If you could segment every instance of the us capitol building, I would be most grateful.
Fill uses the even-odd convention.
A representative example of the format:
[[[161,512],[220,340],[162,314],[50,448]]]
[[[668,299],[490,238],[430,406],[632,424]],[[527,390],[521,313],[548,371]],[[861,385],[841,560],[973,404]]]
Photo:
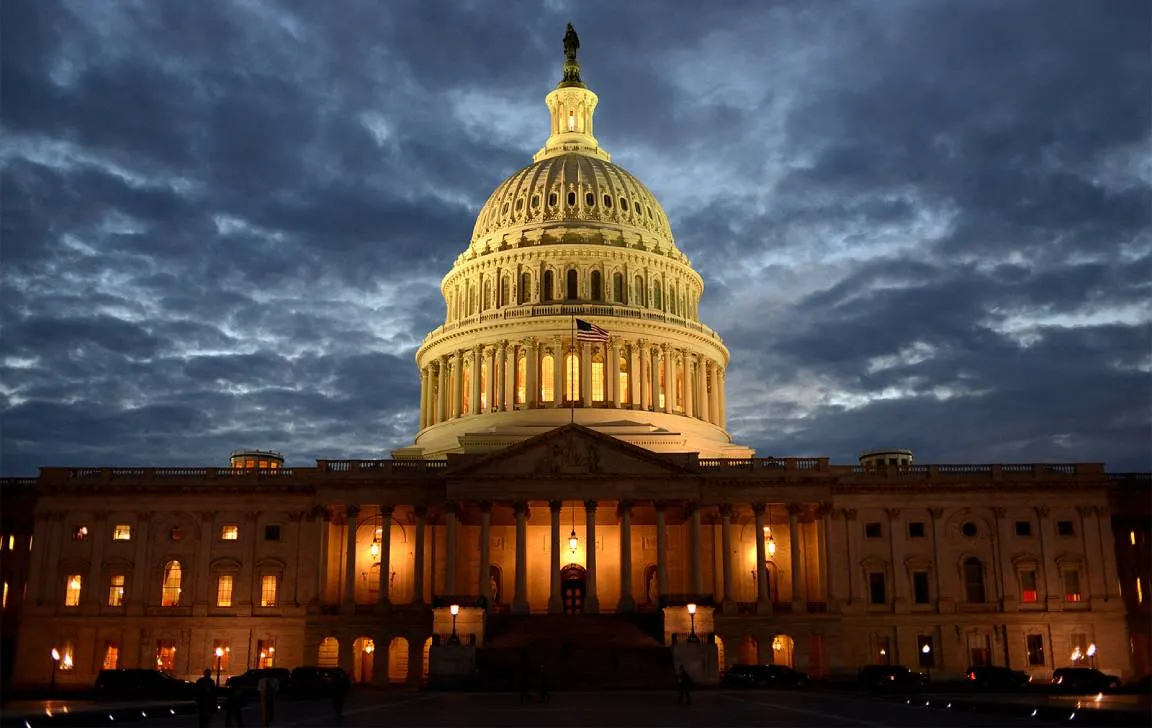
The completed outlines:
[[[648,187],[612,161],[593,133],[598,98],[581,79],[575,34],[568,31],[562,80],[547,96],[549,134],[531,162],[499,185],[479,212],[470,242],[441,282],[447,316],[416,351],[421,390],[419,429],[412,444],[378,460],[318,460],[314,467],[286,467],[278,452],[239,451],[227,467],[43,467],[38,478],[5,480],[4,493],[28,495],[27,520],[4,517],[5,614],[16,613],[13,684],[86,685],[105,667],[156,667],[187,678],[219,663],[225,676],[254,667],[343,666],[357,682],[503,686],[525,661],[546,666],[556,685],[664,684],[681,663],[706,684],[734,663],[784,663],[819,676],[849,675],[867,663],[903,664],[953,678],[975,664],[1009,665],[1045,680],[1055,667],[1083,663],[1130,677],[1148,638],[1131,634],[1125,604],[1147,589],[1147,556],[1136,574],[1118,570],[1117,552],[1130,537],[1113,529],[1118,483],[1100,464],[923,465],[906,450],[869,451],[855,464],[834,465],[826,458],[758,458],[725,431],[729,353],[720,336],[697,317],[705,283],[676,245],[667,215]]]

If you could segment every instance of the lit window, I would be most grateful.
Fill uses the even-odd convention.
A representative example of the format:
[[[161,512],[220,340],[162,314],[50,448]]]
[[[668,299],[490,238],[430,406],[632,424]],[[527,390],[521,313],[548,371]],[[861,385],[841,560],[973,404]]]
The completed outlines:
[[[566,377],[564,395],[566,401],[576,401],[580,396],[580,362],[577,354],[570,352],[565,357],[565,361]]]
[[[0,600],[0,609],[5,609],[7,605],[7,601],[9,589],[9,585],[7,581],[3,582],[2,596],[2,600]]]
[[[232,607],[233,579],[233,575],[227,574],[218,576],[217,587],[217,594],[216,605],[219,607]]]
[[[666,389],[665,376],[665,370],[662,362],[657,362],[657,357],[653,355],[652,367],[659,367],[658,372],[658,390],[657,405],[659,409],[663,409],[665,405],[665,393]],[[659,289],[656,289],[656,293],[659,294]]]
[[[83,541],[87,539],[89,531],[88,527],[85,525],[77,525],[73,527],[72,540],[77,541]]]
[[[66,590],[65,607],[75,607],[79,606],[82,583],[82,578],[80,574],[68,575]]]
[[[1069,602],[1080,602],[1082,598],[1080,586],[1079,571],[1072,569],[1063,571],[1063,577],[1066,599]]]
[[[233,541],[238,539],[238,525],[234,524],[227,524],[222,526],[220,540],[229,540]]]
[[[166,673],[172,673],[174,670],[176,651],[176,645],[174,640],[158,640],[157,644],[155,664],[157,670]]]
[[[1136,536],[1134,530],[1130,530],[1129,535],[1130,545],[1136,545]]]
[[[59,651],[61,656],[57,666],[60,671],[72,671],[74,668],[74,649],[71,642],[65,642]]]
[[[1027,603],[1034,603],[1038,601],[1037,577],[1036,572],[1032,570],[1020,572],[1021,592],[1021,601]]]
[[[516,376],[515,404],[523,404],[526,402],[526,356],[520,355],[516,361]]]
[[[123,606],[126,578],[124,574],[118,574],[110,576],[110,582],[108,598],[108,606],[115,607]]]
[[[113,529],[112,539],[115,541],[127,541],[131,540],[131,526],[127,524],[116,524]]]
[[[597,402],[603,402],[605,399],[605,367],[603,361],[592,361],[591,366],[592,392],[592,399]]]
[[[486,412],[489,406],[488,387],[488,383],[489,375],[487,357],[485,357],[480,366],[480,402],[479,404],[481,413]]]
[[[555,398],[554,384],[555,378],[555,361],[552,354],[546,354],[541,358],[540,367],[540,398],[542,402],[549,403],[554,402]]]
[[[213,660],[219,659],[218,665],[221,672],[228,672],[230,659],[230,641],[226,640],[214,640],[211,656]]]
[[[272,640],[257,640],[257,647],[258,661],[257,668],[262,669],[268,669],[274,667],[274,662],[276,649]]]
[[[179,606],[181,594],[182,572],[182,567],[179,561],[170,561],[165,564],[162,587],[162,596],[161,605],[165,607],[170,607]]]
[[[568,122],[568,131],[574,131],[576,123],[574,112],[569,111]]]
[[[1142,578],[1138,577],[1136,581],[1136,591],[1138,605],[1143,603],[1143,595]]]
[[[462,368],[461,414],[466,414],[470,412],[471,401],[472,375],[471,367],[470,363],[466,361]]]
[[[14,535],[8,535],[8,550],[12,552],[15,548],[15,539]]]
[[[119,656],[119,647],[116,642],[106,641],[102,666],[102,669],[109,670],[113,670],[118,668]]]
[[[619,369],[619,399],[622,404],[630,404],[628,360],[626,357],[621,357]]]
[[[262,577],[261,588],[261,607],[275,607],[277,603],[278,576],[274,575],[266,575]]]

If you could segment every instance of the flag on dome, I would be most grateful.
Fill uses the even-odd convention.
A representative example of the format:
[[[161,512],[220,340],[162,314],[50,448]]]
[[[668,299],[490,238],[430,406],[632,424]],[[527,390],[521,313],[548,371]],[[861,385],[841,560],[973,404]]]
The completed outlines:
[[[581,342],[608,343],[609,339],[609,335],[606,330],[594,324],[577,318],[575,320],[577,332],[576,339]]]

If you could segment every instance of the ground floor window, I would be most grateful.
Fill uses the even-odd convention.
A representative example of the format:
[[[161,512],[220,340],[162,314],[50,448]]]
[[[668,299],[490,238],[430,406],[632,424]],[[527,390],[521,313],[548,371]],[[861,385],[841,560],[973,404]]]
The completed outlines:
[[[157,640],[155,663],[158,671],[168,673],[173,673],[175,667],[176,645],[174,640]]]
[[[113,641],[105,641],[104,652],[102,665],[102,669],[109,670],[117,669],[119,666],[119,644]]]
[[[1031,667],[1045,667],[1044,642],[1043,634],[1030,634],[1026,636],[1026,646],[1028,665]]]

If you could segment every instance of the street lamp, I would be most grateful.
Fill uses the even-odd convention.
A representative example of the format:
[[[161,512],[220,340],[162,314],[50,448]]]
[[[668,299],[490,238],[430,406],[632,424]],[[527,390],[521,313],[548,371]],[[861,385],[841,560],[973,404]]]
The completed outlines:
[[[53,647],[51,651],[51,657],[53,664],[50,680],[50,692],[54,693],[55,689],[56,673],[59,668],[59,663],[61,656],[57,648]]]
[[[695,618],[697,607],[696,603],[689,603],[687,606],[687,610],[690,616],[691,622],[691,630],[688,639],[688,643],[698,643],[699,639],[695,631]]]
[[[1097,649],[1095,643],[1090,643],[1087,649],[1086,655],[1090,658],[1092,668],[1096,668],[1096,657]]]
[[[452,604],[450,607],[450,611],[452,618],[452,632],[448,641],[449,645],[459,645],[460,641],[457,632],[456,624],[460,608],[458,604]]]
[[[927,678],[931,680],[931,653],[932,649],[930,644],[926,643],[921,648],[922,655],[925,655],[925,666]]]
[[[218,645],[215,649],[216,663],[216,686],[219,690],[222,665],[222,658],[224,654],[224,649]]]

